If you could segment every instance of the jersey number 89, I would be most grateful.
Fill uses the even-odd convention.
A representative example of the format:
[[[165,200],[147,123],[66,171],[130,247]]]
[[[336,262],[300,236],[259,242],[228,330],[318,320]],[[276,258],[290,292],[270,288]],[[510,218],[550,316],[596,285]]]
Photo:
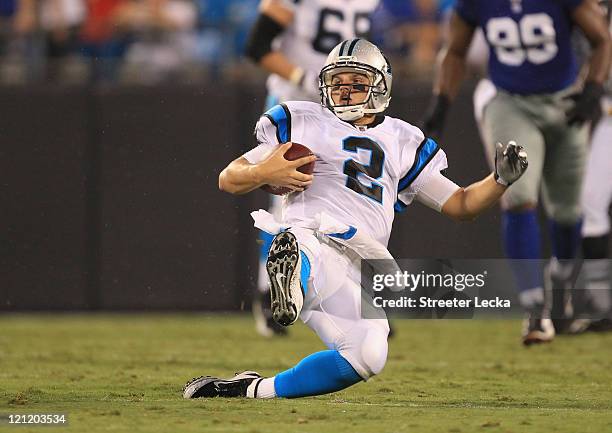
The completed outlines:
[[[526,60],[534,64],[543,64],[553,59],[559,50],[555,41],[556,33],[552,19],[547,13],[537,13],[524,15],[518,23],[509,17],[501,17],[490,19],[486,26],[486,33],[488,41],[495,49],[497,58],[501,63],[512,66],[521,66]]]

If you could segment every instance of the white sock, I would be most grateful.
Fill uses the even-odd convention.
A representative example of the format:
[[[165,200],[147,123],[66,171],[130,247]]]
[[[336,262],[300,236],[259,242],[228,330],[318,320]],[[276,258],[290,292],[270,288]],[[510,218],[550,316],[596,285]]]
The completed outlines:
[[[247,398],[275,398],[276,394],[274,386],[274,376],[269,378],[263,378],[254,380],[247,388]]]

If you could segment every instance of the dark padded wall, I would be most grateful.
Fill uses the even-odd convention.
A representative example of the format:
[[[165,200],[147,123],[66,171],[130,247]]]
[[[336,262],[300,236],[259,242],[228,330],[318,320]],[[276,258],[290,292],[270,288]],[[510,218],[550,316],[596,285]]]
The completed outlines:
[[[248,211],[265,206],[267,197],[260,192],[237,198],[220,192],[216,184],[219,171],[253,144],[252,129],[265,101],[259,86],[242,87],[220,86],[209,89],[179,88],[120,88],[102,91],[41,89],[0,90],[1,138],[0,162],[2,205],[0,224],[5,229],[1,242],[0,309],[238,309],[246,305],[255,280],[257,243]],[[418,204],[397,217],[390,249],[399,257],[501,257],[497,212],[493,210],[474,223],[457,224]],[[443,147],[448,154],[450,177],[463,184],[481,178],[488,172],[473,123],[469,85],[451,112]],[[390,114],[416,123],[429,100],[428,86],[396,88]]]
[[[25,308],[79,308],[86,304],[88,295],[86,233],[87,208],[86,193],[88,186],[86,163],[89,135],[86,113],[89,102],[87,92],[43,90],[39,91],[1,90],[0,98],[0,309]]]
[[[231,95],[213,112],[206,98],[187,90],[147,92],[118,91],[107,94],[100,100],[98,120],[101,173],[100,306],[106,308],[137,308],[144,304],[152,308],[172,308],[199,307],[230,308],[235,305],[234,290],[236,286],[236,228],[239,224],[235,198],[218,192],[217,177],[225,162],[232,158],[239,128],[235,125],[234,106]]]

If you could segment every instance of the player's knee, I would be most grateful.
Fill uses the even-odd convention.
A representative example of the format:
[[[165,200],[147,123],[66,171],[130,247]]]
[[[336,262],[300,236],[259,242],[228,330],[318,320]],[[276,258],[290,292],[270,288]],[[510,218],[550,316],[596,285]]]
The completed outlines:
[[[549,216],[553,220],[560,224],[565,225],[571,225],[577,223],[581,218],[581,209],[577,203],[570,205],[563,205],[553,206]]]
[[[380,341],[378,344],[371,346],[363,346],[362,358],[366,367],[370,377],[379,374],[383,369],[386,363],[388,346],[387,345],[386,339],[384,341]]]
[[[354,326],[351,331],[343,335],[337,343],[337,348],[348,361],[359,375],[365,380],[379,373],[383,370],[387,358],[388,346],[387,342],[388,328],[375,323],[363,321]]]
[[[386,363],[388,350],[387,334],[381,330],[376,329],[372,329],[368,331],[359,348],[359,357],[362,371],[368,377],[363,377],[366,379],[380,373],[383,369]]]

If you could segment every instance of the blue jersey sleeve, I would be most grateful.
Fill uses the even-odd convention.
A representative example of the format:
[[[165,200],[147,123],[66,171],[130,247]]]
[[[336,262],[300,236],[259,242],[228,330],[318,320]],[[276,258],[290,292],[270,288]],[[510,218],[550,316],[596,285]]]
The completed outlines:
[[[457,0],[456,4],[454,8],[455,12],[464,20],[469,24],[476,27],[478,24],[477,1],[473,0]],[[580,0],[573,0],[578,1]],[[566,1],[572,1],[568,0]]]

